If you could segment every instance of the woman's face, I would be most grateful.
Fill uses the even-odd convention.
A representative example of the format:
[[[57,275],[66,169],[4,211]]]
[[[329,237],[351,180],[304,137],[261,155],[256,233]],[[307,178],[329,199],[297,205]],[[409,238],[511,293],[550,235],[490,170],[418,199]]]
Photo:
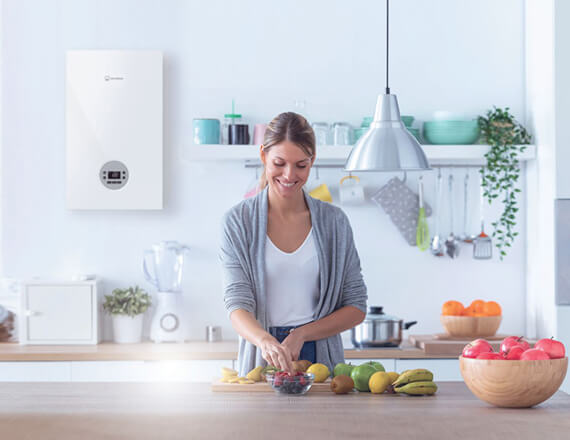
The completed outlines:
[[[284,141],[275,145],[266,151],[261,150],[261,159],[265,166],[265,172],[270,190],[275,194],[285,198],[289,198],[299,193],[309,177],[310,169],[315,158],[307,155],[302,149],[292,142]]]

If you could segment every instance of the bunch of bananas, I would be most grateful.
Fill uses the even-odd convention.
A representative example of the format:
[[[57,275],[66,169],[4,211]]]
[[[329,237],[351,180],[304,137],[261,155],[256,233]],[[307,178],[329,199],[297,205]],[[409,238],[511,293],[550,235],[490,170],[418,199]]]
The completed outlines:
[[[407,370],[400,374],[397,380],[392,383],[393,388],[396,393],[402,393],[410,395],[433,395],[437,390],[437,386],[433,381],[433,373],[426,369],[415,369],[413,370]]]

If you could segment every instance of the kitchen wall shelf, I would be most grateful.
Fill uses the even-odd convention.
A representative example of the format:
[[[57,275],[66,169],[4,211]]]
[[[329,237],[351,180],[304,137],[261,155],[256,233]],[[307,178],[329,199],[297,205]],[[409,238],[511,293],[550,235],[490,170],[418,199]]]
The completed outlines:
[[[248,164],[259,162],[259,147],[255,145],[191,145],[182,148],[182,157],[189,162],[209,162],[242,161]],[[489,151],[490,145],[422,145],[431,166],[459,165],[472,166],[485,164],[484,154]],[[342,146],[320,145],[317,148],[317,159],[316,164],[343,166],[353,146]],[[525,152],[521,154],[520,161],[534,160],[536,156],[536,145],[528,145]]]

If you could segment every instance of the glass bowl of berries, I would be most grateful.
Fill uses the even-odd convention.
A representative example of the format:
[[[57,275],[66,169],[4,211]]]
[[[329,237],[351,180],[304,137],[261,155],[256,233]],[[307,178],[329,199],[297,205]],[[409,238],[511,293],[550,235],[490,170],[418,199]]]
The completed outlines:
[[[278,371],[273,374],[266,374],[266,380],[276,392],[286,394],[305,394],[311,387],[314,381],[314,375],[311,373],[298,372],[293,375],[283,371]]]

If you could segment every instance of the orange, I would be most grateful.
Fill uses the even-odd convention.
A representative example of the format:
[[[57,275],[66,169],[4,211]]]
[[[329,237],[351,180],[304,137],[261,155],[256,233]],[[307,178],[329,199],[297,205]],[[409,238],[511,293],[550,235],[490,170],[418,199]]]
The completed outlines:
[[[478,299],[472,302],[465,310],[465,315],[470,316],[476,316],[483,313],[483,309],[485,302],[485,301]]]
[[[486,316],[499,316],[502,314],[502,310],[500,306],[497,302],[493,301],[489,301],[484,304],[483,309],[483,314]]]
[[[464,307],[462,303],[458,301],[451,300],[446,302],[445,302],[442,308],[442,315],[453,316],[459,316],[463,314]]]

